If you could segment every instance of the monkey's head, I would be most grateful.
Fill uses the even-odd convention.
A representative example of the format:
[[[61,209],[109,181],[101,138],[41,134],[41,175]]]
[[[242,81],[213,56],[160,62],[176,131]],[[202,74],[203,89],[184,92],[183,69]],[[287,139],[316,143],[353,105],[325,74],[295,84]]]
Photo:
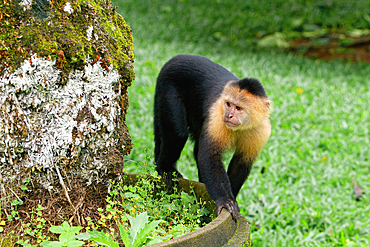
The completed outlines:
[[[258,126],[263,121],[269,117],[270,104],[271,102],[268,98],[262,84],[257,79],[249,78],[246,78],[235,81],[231,81],[226,85],[222,94],[223,120],[227,128],[234,130],[243,130],[252,128]]]

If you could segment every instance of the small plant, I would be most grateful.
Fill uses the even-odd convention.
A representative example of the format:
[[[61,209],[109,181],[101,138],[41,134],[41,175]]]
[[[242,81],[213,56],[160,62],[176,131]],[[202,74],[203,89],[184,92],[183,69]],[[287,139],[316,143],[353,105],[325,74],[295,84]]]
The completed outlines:
[[[24,240],[26,241],[20,240],[15,243],[21,246],[28,247],[37,247],[37,245],[33,245],[28,242],[31,240]]]
[[[18,206],[23,205],[23,202],[20,200],[14,199],[13,201],[12,199],[10,210],[11,208],[10,214],[7,215],[7,220],[10,221],[15,220],[19,220]]]
[[[100,245],[118,247],[118,237],[127,246],[134,247],[157,243],[171,239],[188,233],[199,228],[208,221],[212,220],[212,216],[204,217],[209,214],[208,210],[203,208],[200,202],[198,202],[195,196],[183,192],[179,193],[176,188],[173,194],[167,194],[159,180],[150,180],[145,176],[134,185],[126,185],[119,181],[112,181],[109,194],[106,200],[107,204],[105,209],[98,208],[100,219],[94,222],[90,217],[86,217],[87,224],[85,233],[77,234],[84,227],[78,226],[70,226],[67,221],[63,222],[60,226],[51,226],[48,231],[59,235],[58,240],[51,241],[50,237],[44,233],[46,222],[42,215],[44,208],[40,205],[28,215],[29,222],[20,222],[24,233],[35,239],[21,239],[16,243],[21,246],[34,247],[35,241],[44,247],[76,247],[84,245],[83,240],[94,241]],[[14,212],[11,216],[13,220],[18,216],[17,205],[21,205],[21,201],[15,200],[13,203],[14,208]],[[6,221],[0,221],[0,226],[5,225]],[[119,234],[115,230],[118,225]],[[23,189],[28,190],[24,186]]]
[[[145,243],[147,239],[146,236],[158,226],[158,224],[162,222],[162,220],[159,220],[153,221],[149,223],[149,217],[147,213],[148,212],[144,212],[140,214],[135,218],[134,218],[128,215],[127,216],[130,222],[131,227],[128,234],[125,229],[122,225],[119,225],[120,233],[125,246],[132,246],[134,247],[139,246],[144,243]]]
[[[94,230],[81,235],[85,240],[95,240],[101,244],[104,243],[108,246],[116,246],[113,244],[115,235],[112,223],[119,226],[120,235],[126,246],[141,246],[141,244],[152,244],[168,240],[188,233],[201,227],[205,223],[204,219],[212,220],[212,217],[204,216],[209,215],[209,211],[203,208],[200,202],[197,201],[196,197],[183,192],[179,193],[176,188],[173,194],[167,194],[159,184],[144,177],[136,185],[124,185],[120,182],[116,182],[112,181],[109,194],[106,200],[107,204],[106,209],[98,209],[100,218],[96,227],[87,227]],[[109,232],[99,232],[97,226],[111,229]],[[123,230],[127,227],[129,221],[131,227],[126,234]],[[149,224],[149,218],[154,220]],[[160,227],[156,226],[161,222]]]
[[[81,246],[85,243],[82,241],[76,240],[76,233],[80,231],[80,230],[84,228],[79,226],[73,227],[70,226],[66,220],[65,222],[63,222],[61,226],[53,226],[49,228],[49,231],[54,232],[52,233],[60,234],[59,239],[59,241],[45,241],[41,242],[41,246],[46,247],[76,247]]]
[[[46,221],[42,216],[42,211],[45,209],[40,205],[38,205],[35,212],[33,208],[31,215],[29,216],[30,220],[30,222],[26,223],[22,223],[22,227],[23,227],[25,233],[31,236],[36,238],[39,243],[43,240],[45,240],[45,236],[41,233],[44,228],[46,223]]]
[[[123,225],[119,224],[119,229],[121,238],[123,242],[126,247],[134,247],[143,246],[147,242],[149,238],[147,237],[149,233],[153,231],[162,221],[160,220],[153,221],[149,223],[149,217],[147,212],[143,212],[136,217],[131,217],[130,215],[126,215],[129,220],[131,228],[130,227],[127,231]],[[119,244],[111,237],[102,232],[94,230],[91,232],[82,233],[76,236],[78,239],[87,240],[91,240],[96,242],[99,244],[110,247],[119,247]],[[153,242],[152,240],[147,244],[152,244]]]
[[[11,208],[10,214],[7,215],[7,217],[8,221],[17,220],[19,220],[18,206],[23,205],[23,201],[21,200],[19,196],[18,196],[13,192],[17,199],[14,199],[12,200],[10,210]],[[21,185],[20,188],[22,191],[22,193],[21,198],[22,196],[24,191],[28,190],[28,189],[26,185],[30,182],[30,179],[28,178],[23,182],[25,183]]]
[[[123,219],[124,222],[127,218],[123,215],[120,216],[116,214],[112,216],[112,212],[125,212],[131,215],[134,215],[146,211],[150,217],[154,219],[163,220],[163,227],[171,230],[173,225],[183,225],[182,229],[188,229],[182,232],[183,235],[201,227],[205,223],[212,220],[207,209],[202,207],[202,202],[197,201],[196,197],[183,192],[179,192],[175,186],[174,193],[169,194],[161,188],[161,185],[144,178],[138,182],[135,186],[132,185],[124,186],[120,183],[112,183],[110,195],[107,199],[108,204],[107,208],[108,216]]]

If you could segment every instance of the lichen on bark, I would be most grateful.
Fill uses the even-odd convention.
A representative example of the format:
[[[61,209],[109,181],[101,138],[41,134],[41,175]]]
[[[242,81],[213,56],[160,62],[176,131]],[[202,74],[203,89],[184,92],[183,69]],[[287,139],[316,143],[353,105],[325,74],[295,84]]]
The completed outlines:
[[[129,153],[132,145],[125,121],[128,105],[127,89],[134,77],[133,67],[134,55],[131,30],[122,17],[117,13],[109,0],[63,0],[59,1],[47,0],[30,1],[26,0],[0,0],[0,172],[1,198],[10,197],[12,193],[4,194],[11,185],[14,189],[18,188],[25,178],[30,178],[35,187],[40,186],[50,191],[55,191],[60,178],[59,169],[66,180],[72,177],[85,179],[87,183],[107,181],[107,175],[122,171],[122,156]]]

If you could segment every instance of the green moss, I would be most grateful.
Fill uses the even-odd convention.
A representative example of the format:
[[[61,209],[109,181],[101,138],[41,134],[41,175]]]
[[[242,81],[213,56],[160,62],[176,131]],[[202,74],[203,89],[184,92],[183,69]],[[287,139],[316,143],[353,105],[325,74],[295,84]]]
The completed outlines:
[[[26,10],[15,1],[1,1],[0,8],[0,75],[6,70],[13,71],[20,66],[22,62],[34,53],[41,57],[56,60],[58,66],[67,74],[73,69],[77,69],[83,66],[88,56],[93,59],[100,58],[102,66],[107,68],[111,64],[121,73],[123,87],[127,87],[134,78],[133,65],[134,56],[131,29],[120,15],[116,13],[114,8],[109,1],[99,0],[65,0],[63,1],[52,1],[52,5],[47,1],[38,2],[38,6],[34,4],[30,10]],[[69,13],[63,10],[68,1],[71,5],[73,12]],[[90,41],[87,36],[88,27],[93,27],[93,34]]]

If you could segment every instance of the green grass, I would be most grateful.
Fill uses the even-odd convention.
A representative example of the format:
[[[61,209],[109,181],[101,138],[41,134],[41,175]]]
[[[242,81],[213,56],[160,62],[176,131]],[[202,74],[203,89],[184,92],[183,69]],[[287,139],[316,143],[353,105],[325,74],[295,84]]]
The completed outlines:
[[[241,49],[247,49],[257,41],[256,37],[281,32],[288,38],[298,38],[303,31],[312,32],[328,29],[332,31],[347,31],[355,29],[370,29],[370,0],[358,0],[354,1],[342,0],[252,0],[245,1],[241,0],[164,0],[160,1],[146,0],[125,0],[112,2],[119,5],[119,11],[133,28],[136,39],[140,39],[171,43],[175,41],[183,41],[195,43],[208,43],[221,49],[225,47],[237,47]]]
[[[131,155],[125,158],[125,169],[134,172],[153,171],[153,99],[156,77],[164,63],[176,54],[184,53],[203,55],[227,68],[239,77],[255,77],[261,80],[273,104],[273,110],[271,115],[272,135],[253,168],[249,178],[243,187],[237,199],[242,213],[252,224],[253,246],[370,246],[370,205],[369,201],[370,175],[370,92],[369,65],[352,63],[316,61],[272,51],[263,51],[244,49],[234,46],[230,49],[226,42],[218,44],[211,36],[211,32],[203,22],[199,22],[199,30],[194,29],[194,23],[200,20],[224,25],[225,30],[232,30],[233,9],[240,9],[232,6],[230,11],[223,9],[212,15],[213,5],[201,5],[206,1],[200,1],[191,6],[187,0],[179,1],[173,6],[166,0],[161,5],[152,1],[138,0],[134,1],[113,1],[133,29],[135,49],[135,67],[136,79],[129,91],[130,106],[127,118],[128,125],[134,145]],[[347,4],[358,5],[356,9],[347,8],[342,10],[332,7],[339,15],[332,13],[323,21],[330,22],[340,17],[343,25],[362,28],[362,21],[356,26],[352,20],[358,17],[357,13],[365,13],[369,1],[356,1]],[[197,170],[192,154],[192,144],[188,142],[178,163],[179,169],[186,178],[197,180]],[[241,21],[250,29],[255,25],[270,27],[272,18],[250,20],[248,12]],[[263,15],[270,5],[264,5],[265,1],[247,1],[255,11],[255,15]],[[366,191],[359,201],[354,200],[352,178]],[[318,13],[307,11],[305,18],[309,20],[317,18]],[[218,15],[230,16],[230,20],[211,19]],[[333,6],[340,6],[346,1],[333,1]],[[343,15],[346,10],[354,12],[353,16]],[[286,15],[290,16],[289,10],[285,9]],[[264,166],[266,172],[260,173]],[[299,1],[290,1],[291,5]],[[184,13],[179,13],[181,7]]]

